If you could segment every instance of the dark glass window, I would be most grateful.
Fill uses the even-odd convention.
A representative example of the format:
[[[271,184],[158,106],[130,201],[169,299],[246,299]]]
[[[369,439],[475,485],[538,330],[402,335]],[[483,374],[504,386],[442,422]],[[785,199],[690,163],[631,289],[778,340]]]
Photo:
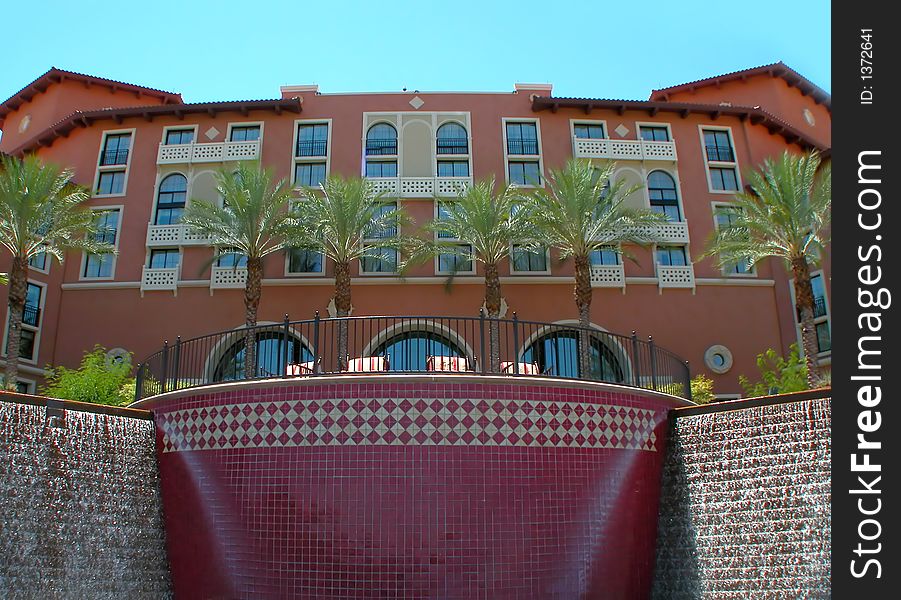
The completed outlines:
[[[732,225],[740,215],[738,208],[721,207],[716,210],[715,216],[716,222],[718,227],[726,227]],[[749,273],[751,269],[748,261],[743,261],[730,265],[724,269],[727,273],[734,274],[745,274]]]
[[[388,238],[397,235],[397,229],[395,225],[388,225],[388,226],[366,232],[366,239]],[[397,210],[397,204],[394,202],[385,202],[378,205],[373,211],[373,221],[381,219]]]
[[[295,166],[295,186],[317,187],[326,179],[326,163],[321,163],[297,163]]]
[[[174,130],[168,130],[166,134],[165,145],[176,145],[189,144],[194,141],[194,129],[176,129]]]
[[[230,135],[230,141],[236,142],[245,141],[255,141],[260,139],[260,125],[254,125],[252,126],[238,126],[232,127]]]
[[[659,246],[657,249],[657,263],[664,266],[687,266],[687,261],[684,247],[680,246]]]
[[[16,392],[22,394],[26,394],[30,393],[30,383],[22,381],[17,381],[16,386]]]
[[[540,271],[540,272],[547,271],[547,254],[545,250],[541,249],[534,251],[529,251],[518,245],[513,245],[512,253],[513,263],[513,270],[517,272]]]
[[[437,132],[437,154],[442,155],[459,155],[468,154],[468,138],[466,129],[461,124],[450,122],[442,125]]]
[[[506,122],[507,146],[507,153],[511,155],[536,155],[539,153],[538,148],[537,127],[535,123],[531,122],[520,123],[518,122]]]
[[[397,131],[393,126],[387,123],[378,123],[370,128],[367,133],[365,152],[367,156],[394,155],[398,154],[397,135]]]
[[[393,161],[366,161],[366,177],[383,177],[390,178],[397,177],[397,162]]]
[[[26,297],[22,319],[23,323],[34,327],[38,327],[40,322],[40,309],[41,297],[43,289],[39,286],[28,282]]]
[[[824,352],[831,351],[831,333],[828,320],[816,325],[816,334],[817,338],[818,352]]]
[[[34,356],[36,332],[34,330],[24,329],[20,329],[20,342],[19,357],[26,360],[33,360]]]
[[[106,136],[100,163],[101,166],[112,165],[126,165],[130,147],[131,135],[129,132],[124,134],[115,134]]]
[[[537,364],[541,373],[559,377],[579,377],[618,383],[625,381],[622,363],[619,356],[599,338],[602,334],[590,334],[590,373],[586,375],[580,373],[578,332],[570,330],[562,330],[544,335],[530,345],[523,354],[524,362]]]
[[[731,162],[735,162],[730,136],[728,131],[720,130],[704,130],[705,147],[708,161]]]
[[[247,256],[236,251],[232,251],[221,255],[217,260],[217,266],[221,267],[238,268],[246,268],[247,264]]]
[[[428,356],[461,357],[466,355],[459,345],[444,335],[429,331],[410,331],[399,334],[380,344],[370,355],[375,356],[387,356],[390,371],[426,371]]]
[[[119,210],[104,210],[97,212],[96,219],[97,232],[95,236],[96,241],[116,245],[118,226]],[[111,277],[114,258],[113,254],[104,254],[100,255],[88,254],[86,257],[83,278],[94,278]]]
[[[574,124],[573,129],[575,137],[581,139],[605,139],[606,137],[603,124]]]
[[[593,265],[619,265],[619,257],[618,253],[611,249],[603,249],[598,249],[591,252],[590,257],[590,263]]]
[[[47,270],[48,262],[48,256],[46,252],[41,252],[30,257],[28,263],[32,267],[36,269],[43,270]]]
[[[536,161],[509,161],[509,183],[519,185],[540,185],[541,176],[540,175],[539,163]]]
[[[735,169],[730,167],[725,168],[717,167],[709,167],[712,189],[719,191],[738,191],[738,186]]]
[[[370,249],[370,254],[374,255],[361,258],[361,271],[365,273],[392,273],[397,271],[398,258],[396,250],[389,248]]]
[[[454,253],[444,253],[438,255],[438,271],[442,273],[469,272],[473,271],[473,265],[472,260],[465,256]],[[471,246],[467,244],[459,244],[458,246],[465,251],[471,254],[472,250]]]
[[[285,337],[283,331],[267,331],[256,334],[256,377],[274,377],[282,375],[286,372],[287,366],[284,361],[286,354],[289,363],[309,362],[313,360],[313,353],[297,339],[289,336],[285,347]],[[238,334],[239,340],[227,350],[219,360],[213,375],[214,381],[225,381],[243,379],[246,347],[243,335]]]
[[[96,192],[97,195],[101,195],[122,194],[124,187],[125,175],[125,171],[108,171],[99,173],[98,184]]]
[[[288,273],[323,273],[323,256],[321,252],[304,249],[293,248],[288,251]]]
[[[437,165],[438,177],[469,177],[469,162],[464,160],[465,161],[438,161]]]
[[[173,248],[169,249],[155,249],[151,250],[148,267],[154,269],[173,268],[178,266],[180,258],[180,253],[178,249]]]
[[[654,171],[648,175],[648,189],[651,209],[655,211],[664,214],[670,221],[681,221],[681,217],[679,209],[675,181],[668,173],[661,171]]]
[[[186,201],[187,187],[187,181],[186,177],[180,174],[171,174],[164,178],[160,185],[158,196],[155,219],[155,224],[160,225],[166,225],[179,223],[183,213]]]
[[[648,141],[670,141],[668,128],[664,127],[646,126],[640,126],[639,128],[641,139]]]
[[[448,202],[443,201],[439,201],[437,207],[438,219],[441,220],[447,219],[448,214],[447,210]],[[447,232],[443,231],[439,231],[437,236],[440,240],[442,238],[447,239],[453,239],[454,236]]]
[[[321,123],[319,124],[302,124],[298,126],[298,132],[296,152],[295,156],[300,157],[312,157],[327,156],[328,124]]]

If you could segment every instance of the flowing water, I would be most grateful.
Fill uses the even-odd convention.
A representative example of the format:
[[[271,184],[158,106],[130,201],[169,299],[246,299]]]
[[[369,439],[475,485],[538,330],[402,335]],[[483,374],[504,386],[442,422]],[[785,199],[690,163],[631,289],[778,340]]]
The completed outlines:
[[[73,598],[84,599],[119,598],[166,598],[171,596],[152,421],[147,420],[72,411],[59,411],[62,415],[48,418],[46,408],[23,404],[0,402],[0,595],[4,598]]]

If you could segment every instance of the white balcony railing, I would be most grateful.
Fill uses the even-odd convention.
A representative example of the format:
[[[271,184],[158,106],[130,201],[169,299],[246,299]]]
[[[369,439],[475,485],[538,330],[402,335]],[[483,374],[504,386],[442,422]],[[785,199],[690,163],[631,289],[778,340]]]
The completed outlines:
[[[671,266],[657,265],[658,284],[660,288],[695,288],[695,283],[693,269],[693,265],[683,266]]]
[[[260,140],[248,141],[207,143],[196,143],[172,145],[161,144],[158,151],[157,164],[173,164],[222,162],[244,160],[253,160],[259,158],[260,150]]]
[[[220,266],[213,266],[211,274],[211,281],[210,285],[211,289],[218,289],[241,288],[245,287],[247,276],[247,269],[242,267]]]
[[[621,265],[593,265],[591,268],[591,283],[592,287],[625,287],[624,267]]]
[[[206,236],[196,233],[186,225],[182,224],[160,225],[149,224],[148,226],[146,246],[151,247],[171,246],[178,245],[182,246],[201,245],[209,245],[210,241]]]
[[[616,160],[646,160],[677,161],[675,142],[671,141],[623,140],[573,138],[575,157],[586,158],[598,158]]]
[[[670,243],[687,244],[689,241],[689,234],[687,222],[683,221],[680,222],[668,221],[642,228],[642,233],[647,236],[652,238],[661,243]]]
[[[141,292],[165,290],[173,291],[177,289],[178,275],[179,267],[165,268],[154,268],[144,267],[142,273],[141,288]]]
[[[458,192],[472,185],[472,177],[402,177],[398,178],[367,178],[376,192],[384,192],[390,195],[398,195],[405,198],[444,196],[456,196]]]

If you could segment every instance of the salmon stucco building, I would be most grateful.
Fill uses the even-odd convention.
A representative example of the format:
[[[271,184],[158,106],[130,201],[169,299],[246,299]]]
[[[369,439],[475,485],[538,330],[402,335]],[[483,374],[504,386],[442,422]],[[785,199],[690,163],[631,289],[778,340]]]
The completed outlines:
[[[33,391],[42,383],[46,364],[74,366],[95,343],[141,360],[178,336],[185,339],[242,326],[244,271],[237,256],[208,265],[213,251],[208,241],[179,222],[185,206],[195,198],[216,201],[215,170],[246,160],[259,160],[295,186],[314,186],[331,174],[366,176],[421,225],[434,218],[463,185],[489,177],[527,187],[573,157],[616,162],[615,179],[641,188],[627,202],[667,214],[663,241],[651,248],[630,249],[636,260],[622,261],[615,252],[596,252],[592,259],[593,300],[591,322],[600,330],[648,337],[690,363],[691,371],[713,377],[716,393],[724,398],[740,395],[739,376],[756,374],[755,356],[770,347],[785,352],[800,336],[790,273],[776,261],[719,269],[711,259],[699,259],[707,240],[724,217],[715,212],[744,187],[745,173],[784,151],[830,150],[830,95],[781,62],[653,91],[648,100],[555,97],[549,84],[517,84],[510,92],[452,92],[328,93],[313,85],[284,86],[276,99],[186,103],[179,94],[52,68],[0,105],[0,151],[16,157],[34,153],[43,160],[74,169],[74,181],[92,190],[90,204],[118,252],[114,257],[70,253],[63,265],[42,256],[31,261],[22,336],[20,376],[22,391]],[[459,265],[452,286],[445,285],[454,258],[443,255],[399,278],[394,253],[353,265],[353,315],[477,316],[484,299],[484,277],[479,265]],[[563,324],[576,322],[572,261],[561,261],[555,252],[528,252],[514,245],[501,273],[505,315],[537,322]],[[327,316],[333,293],[333,265],[314,252],[290,250],[266,258],[260,323]],[[830,364],[830,269],[828,255],[813,276],[819,364]],[[390,345],[391,331],[372,331],[372,344]],[[227,361],[229,349],[217,348],[212,363]],[[0,256],[0,270],[8,270],[9,256]],[[419,334],[408,327],[402,333],[407,339]]]

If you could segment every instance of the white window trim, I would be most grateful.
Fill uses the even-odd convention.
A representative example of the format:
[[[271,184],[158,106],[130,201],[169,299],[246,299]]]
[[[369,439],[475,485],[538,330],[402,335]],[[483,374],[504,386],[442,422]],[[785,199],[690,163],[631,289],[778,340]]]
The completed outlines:
[[[157,174],[153,189],[153,194],[151,206],[151,210],[148,225],[155,225],[161,182],[171,175],[179,174],[186,178],[186,197],[185,206],[187,207],[191,197],[193,181],[200,173],[194,173],[190,176],[188,171],[177,170],[158,172]]]
[[[40,346],[42,327],[44,320],[44,312],[45,308],[48,284],[43,282],[27,279],[27,283],[38,286],[42,289],[38,308],[39,308],[41,316],[37,327],[22,323],[22,328],[34,332],[34,340],[33,353],[31,359],[20,358],[19,361],[32,365],[37,365],[40,351]],[[7,358],[7,353],[9,326],[9,320],[10,316],[8,307],[7,307],[5,323],[3,333],[2,356]]]
[[[743,185],[738,160],[738,155],[735,143],[735,139],[731,127],[726,126],[722,126],[699,124],[698,129],[701,151],[704,162],[706,179],[709,193],[720,195],[734,195],[742,191]],[[729,135],[729,139],[733,155],[736,161],[732,162],[708,161],[704,136],[704,130],[726,131]],[[712,186],[712,180],[710,174],[710,167],[721,168],[733,168],[735,173],[736,178],[737,190],[715,190]]]
[[[285,248],[284,257],[284,276],[290,278],[298,277],[299,278],[324,277],[326,272],[326,262],[327,260],[324,254],[321,262],[322,270],[317,272],[293,272],[289,270],[290,262],[290,254],[291,248]]]
[[[537,160],[538,164],[540,181],[538,187],[543,187],[546,179],[544,168],[542,138],[541,131],[540,120],[536,118],[526,118],[502,117],[502,138],[504,158],[504,166],[505,182],[510,185],[510,180],[509,165],[513,156],[512,162],[532,162]],[[534,123],[536,126],[536,132],[538,148],[538,155],[509,155],[507,151],[508,147],[506,129],[507,123]],[[524,184],[513,184],[520,189],[536,189],[536,186]]]
[[[510,274],[519,276],[538,275],[551,275],[551,265],[550,248],[545,248],[545,256],[547,269],[541,271],[533,270],[521,271],[515,269],[515,263],[513,255],[514,246],[519,244],[511,244],[509,251],[509,260]]]
[[[396,269],[393,271],[386,271],[372,272],[363,270],[364,261],[362,257],[358,260],[358,271],[361,276],[374,277],[394,277],[400,272]],[[401,210],[401,200],[398,198],[381,202],[381,204],[394,204],[396,210]],[[376,240],[380,238],[363,238],[362,242],[362,246],[367,247],[367,242]],[[399,265],[401,257],[399,250],[394,250],[396,257],[396,266]],[[401,226],[398,222],[396,226],[397,235],[401,235]]]
[[[442,121],[438,119],[439,113],[432,112],[433,129],[432,152],[434,156],[434,171],[435,177],[439,177],[438,172],[438,161],[444,161],[461,162],[464,158],[468,164],[468,177],[473,178],[473,149],[472,136],[470,124],[470,113],[464,113],[458,116],[462,118],[454,118],[458,115],[450,116],[444,113],[445,117]],[[449,123],[455,123],[463,127],[466,132],[468,153],[464,154],[437,154],[438,131],[442,126]]]
[[[638,140],[642,140],[641,133],[641,127],[643,126],[649,128],[666,128],[668,133],[669,141],[675,143],[673,135],[671,123],[667,122],[635,121],[635,127],[636,137]]]
[[[663,265],[658,262],[657,257],[657,251],[659,247],[679,247],[683,248],[685,255],[687,267],[694,267],[690,252],[690,245],[683,243],[662,243],[660,244],[652,244],[653,260],[655,267],[655,277],[659,277],[658,267],[663,266],[671,266],[669,265]]]
[[[262,153],[262,144],[264,137],[264,131],[265,123],[262,121],[246,121],[242,122],[229,122],[227,125],[227,130],[224,142],[231,142],[231,137],[232,129],[236,127],[242,127],[259,126],[260,132],[258,143],[260,143],[260,156]]]
[[[715,231],[719,231],[719,225],[716,218],[716,213],[719,208],[731,207],[732,208],[738,208],[734,203],[721,201],[714,201],[710,203],[711,205],[711,212]],[[757,266],[756,264],[750,266],[752,267],[748,273],[730,273],[721,268],[721,272],[725,277],[744,278],[754,278],[758,277]]]
[[[445,242],[453,244],[467,245],[472,249],[472,244],[467,241],[454,237],[438,237],[438,232],[434,232],[434,238],[436,242]],[[436,199],[433,203],[433,220],[439,219],[439,203],[454,203],[454,198],[447,199]],[[439,256],[435,256],[434,261],[435,275],[451,275],[451,271],[444,271],[440,270],[440,263]],[[473,259],[470,270],[453,272],[456,275],[472,275],[476,274],[476,261]]]
[[[26,384],[26,390],[24,393],[32,395],[36,395],[36,381],[34,380],[23,378],[20,374],[17,378],[17,383],[22,383]]]
[[[93,187],[91,191],[92,198],[109,198],[122,197],[126,196],[131,164],[136,142],[136,128],[125,129],[105,130],[102,133],[101,141],[97,159]],[[114,135],[125,134],[127,133],[131,135],[131,139],[127,159],[123,170],[122,165],[114,165],[102,166],[100,165],[106,144],[107,136]],[[97,193],[100,177],[102,173],[113,172],[119,171],[124,171],[124,178],[122,192],[114,194],[101,194]]]
[[[198,143],[199,124],[195,124],[193,125],[176,125],[164,126],[162,131],[160,143],[162,145],[166,145],[166,139],[169,131],[180,130],[180,131],[189,130],[193,130],[193,143]]]
[[[325,178],[329,177],[330,173],[332,144],[332,133],[333,127],[331,118],[325,119],[299,119],[294,121],[294,128],[291,151],[292,159],[290,167],[291,171],[290,175],[292,188],[295,189],[301,189],[296,180],[296,164],[319,163],[325,162]],[[327,124],[326,156],[308,157],[300,157],[296,156],[299,128],[302,125],[314,125],[318,124]]]
[[[175,245],[177,246],[162,246],[150,248],[146,248],[143,267],[149,269],[150,267],[150,258],[153,252],[168,250],[177,250],[179,254],[178,268],[179,280],[181,277],[181,272],[184,256],[183,247]]]
[[[110,281],[115,279],[118,254],[111,254],[112,265],[111,268],[111,275],[108,277],[86,277],[84,274],[88,253],[83,251],[79,269],[79,281]],[[118,251],[122,233],[122,225],[124,209],[124,205],[107,205],[103,206],[96,206],[90,207],[90,210],[98,212],[114,210],[118,210],[118,218],[116,234],[116,241],[114,246]]]
[[[795,278],[790,278],[789,282],[792,311],[792,316],[795,323],[796,334],[799,350],[802,357],[805,355],[801,333],[801,323],[799,322],[797,310],[795,288]],[[830,339],[832,334],[831,319],[831,310],[828,295],[825,285],[825,274],[823,269],[809,272],[811,279],[818,275],[822,277],[824,282],[824,294],[823,296],[826,313],[824,316],[814,318],[814,326],[824,322],[828,324],[830,332]],[[818,352],[816,359],[823,359],[831,356],[831,350],[823,352]]]
[[[574,145],[575,137],[574,129],[576,125],[599,125],[603,126],[605,137],[601,139],[610,139],[606,120],[578,119],[569,119],[570,129],[570,137]],[[506,139],[505,141],[505,149],[506,147]],[[504,130],[506,133],[506,126]]]
[[[650,211],[652,208],[650,197],[649,178],[650,174],[657,171],[664,172],[672,178],[675,186],[677,197],[677,204],[681,219],[678,223],[687,223],[687,218],[685,212],[685,208],[683,204],[683,195],[681,189],[681,184],[679,176],[675,168],[671,171],[667,168],[661,167],[657,167],[649,170],[644,169],[644,196],[647,203],[647,207]]]
[[[361,176],[365,178],[367,163],[371,160],[374,162],[394,162],[397,167],[397,178],[402,177],[403,169],[402,157],[403,151],[403,137],[400,123],[403,112],[364,112],[362,116],[363,121],[362,124],[363,129],[361,140]],[[382,122],[390,125],[394,128],[397,135],[397,154],[391,155],[374,155],[370,158],[366,153],[366,143],[369,131],[374,127]],[[375,117],[375,119],[367,124],[367,117]]]
[[[28,265],[28,269],[34,272],[43,274],[48,275],[50,271],[52,264],[53,257],[49,253],[44,253],[45,259],[45,269],[41,269],[30,264],[30,259]]]

